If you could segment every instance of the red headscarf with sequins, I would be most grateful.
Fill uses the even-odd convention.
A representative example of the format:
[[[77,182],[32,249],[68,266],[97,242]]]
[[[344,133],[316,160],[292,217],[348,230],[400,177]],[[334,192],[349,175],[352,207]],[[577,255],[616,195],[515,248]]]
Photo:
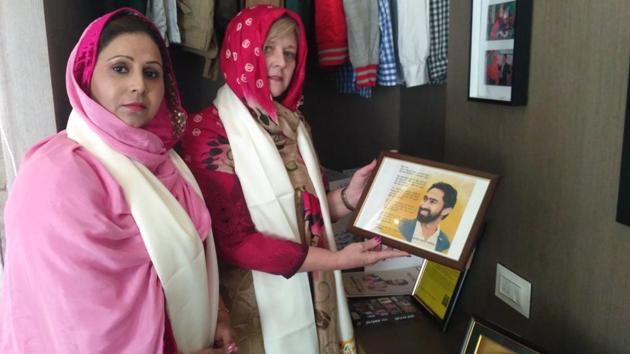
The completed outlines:
[[[269,5],[258,5],[243,10],[232,19],[228,25],[220,55],[220,63],[225,81],[236,95],[248,105],[253,108],[259,108],[268,114],[277,123],[277,114],[269,86],[269,82],[263,47],[269,31],[274,22],[285,15],[294,20],[298,27],[298,47],[295,70],[290,85],[281,101],[282,105],[293,111],[296,110],[302,98],[302,86],[304,81],[307,50],[307,45],[304,28],[299,15],[290,10]]]

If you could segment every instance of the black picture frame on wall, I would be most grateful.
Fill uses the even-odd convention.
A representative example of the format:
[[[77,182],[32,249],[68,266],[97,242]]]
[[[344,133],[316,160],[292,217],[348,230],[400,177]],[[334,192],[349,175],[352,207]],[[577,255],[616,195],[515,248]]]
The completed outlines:
[[[516,106],[526,105],[527,99],[529,68],[529,62],[532,15],[532,0],[472,0],[470,42],[468,96],[467,100]]]
[[[625,124],[622,149],[622,156],[620,172],[620,177],[617,212],[617,221],[630,227],[630,69],[629,67],[627,94]]]

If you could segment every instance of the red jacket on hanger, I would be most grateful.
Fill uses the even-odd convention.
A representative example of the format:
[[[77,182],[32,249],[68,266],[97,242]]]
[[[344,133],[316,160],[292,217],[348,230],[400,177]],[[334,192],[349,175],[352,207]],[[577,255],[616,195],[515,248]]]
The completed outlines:
[[[344,64],[348,59],[347,30],[344,10],[342,0],[317,0],[315,3],[315,25],[316,39],[319,62],[320,66],[336,66]]]

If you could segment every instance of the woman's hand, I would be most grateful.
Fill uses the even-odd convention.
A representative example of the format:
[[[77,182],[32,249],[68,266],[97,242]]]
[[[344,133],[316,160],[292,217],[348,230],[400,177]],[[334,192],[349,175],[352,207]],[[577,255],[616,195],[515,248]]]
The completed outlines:
[[[349,184],[346,188],[345,195],[347,200],[354,209],[356,207],[369,179],[373,172],[376,166],[376,160],[374,160],[367,165],[362,167],[356,171],[353,175]]]
[[[381,250],[381,237],[374,237],[374,238],[361,242],[352,243],[348,245],[342,250],[337,252],[337,269],[351,269],[373,264],[377,262],[388,258],[404,256],[410,256],[407,252],[395,249],[391,249]]]
[[[376,160],[373,160],[370,164],[364,166],[355,172],[352,177],[349,184],[345,187],[328,193],[328,202],[330,211],[331,219],[335,221],[348,214],[356,207],[369,179],[375,168],[376,164]],[[344,204],[343,197],[345,197],[347,203]]]
[[[234,340],[235,335],[230,323],[229,313],[223,304],[221,303],[218,314],[217,325],[215,332],[215,340],[213,348],[203,350],[193,353],[196,354],[230,354],[238,352],[238,348]]]
[[[215,335],[214,350],[221,350],[217,353],[231,354],[239,350],[234,339],[235,335],[231,325],[229,312],[221,300],[219,305],[219,309],[218,313],[216,330],[215,331]]]
[[[340,251],[334,252],[322,248],[310,246],[306,258],[299,270],[300,272],[304,271],[325,270],[323,271],[350,269],[372,264],[388,258],[404,256],[409,256],[409,253],[395,249],[381,250],[381,237],[376,237],[363,242],[353,243],[350,244]]]

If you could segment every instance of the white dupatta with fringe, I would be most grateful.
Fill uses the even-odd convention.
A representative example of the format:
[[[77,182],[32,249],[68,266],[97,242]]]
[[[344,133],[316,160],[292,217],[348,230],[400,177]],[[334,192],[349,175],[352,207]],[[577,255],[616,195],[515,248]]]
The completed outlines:
[[[155,269],[158,275],[165,294],[167,309],[178,350],[187,354],[211,347],[213,343],[218,309],[218,272],[213,238],[211,233],[207,236],[205,251],[196,229],[187,213],[166,187],[143,165],[114,150],[101,139],[85,122],[78,112],[73,111],[70,115],[66,131],[69,138],[75,140],[97,158],[120,185]],[[170,157],[181,174],[192,187],[199,196],[203,198],[196,182],[189,169],[177,154],[171,150]]]
[[[301,243],[297,220],[294,195],[294,190],[281,157],[269,134],[257,124],[246,107],[227,85],[222,85],[214,102],[229,139],[235,166],[235,172],[240,182],[251,217],[258,231],[273,236]],[[319,354],[319,349],[314,312],[308,274],[304,272],[296,274],[289,279],[280,276],[252,270],[256,297],[261,323],[266,354]],[[297,127],[297,144],[320,203],[328,241],[335,252],[335,245],[325,190],[322,180],[319,163],[309,135],[303,123]],[[337,302],[339,337],[343,344],[353,339],[353,331],[340,273],[337,269],[334,273]]]

